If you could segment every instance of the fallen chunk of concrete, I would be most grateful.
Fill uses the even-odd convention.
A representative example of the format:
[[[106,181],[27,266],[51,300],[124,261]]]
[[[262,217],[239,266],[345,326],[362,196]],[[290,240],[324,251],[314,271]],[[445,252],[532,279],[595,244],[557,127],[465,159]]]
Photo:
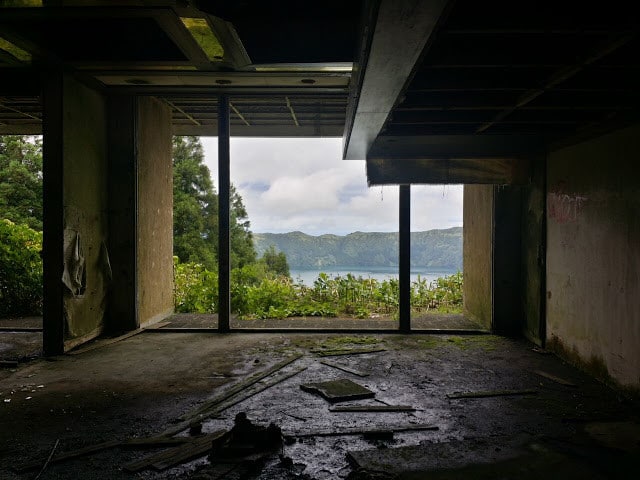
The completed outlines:
[[[336,380],[316,383],[303,384],[299,387],[304,391],[318,394],[327,400],[332,403],[369,398],[373,398],[376,393],[348,379],[340,379]]]

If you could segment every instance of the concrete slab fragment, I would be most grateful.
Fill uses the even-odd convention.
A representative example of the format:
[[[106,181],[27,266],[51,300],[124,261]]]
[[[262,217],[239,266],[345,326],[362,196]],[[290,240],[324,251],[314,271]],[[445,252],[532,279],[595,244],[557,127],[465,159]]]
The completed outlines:
[[[332,403],[369,398],[373,398],[376,393],[348,379],[340,379],[331,381],[305,384],[299,385],[303,391],[318,394]]]

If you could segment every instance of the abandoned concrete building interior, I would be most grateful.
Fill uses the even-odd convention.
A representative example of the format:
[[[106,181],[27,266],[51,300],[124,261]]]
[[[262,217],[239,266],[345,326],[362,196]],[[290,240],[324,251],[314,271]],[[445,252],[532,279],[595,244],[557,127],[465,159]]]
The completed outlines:
[[[638,478],[640,467],[640,184],[637,179],[640,154],[640,19],[633,1],[326,0],[322,2],[219,0],[0,0],[0,134],[44,135],[44,311],[41,332],[30,332],[17,321],[0,319],[0,350],[35,333],[44,355],[0,368],[0,479],[187,479],[261,479]],[[229,170],[234,161],[229,137],[342,137],[344,162],[365,162],[368,185],[393,185],[399,194],[400,294],[397,329],[363,331],[243,330],[231,322],[229,283]],[[219,148],[219,312],[215,329],[161,329],[173,313],[171,135],[216,136]],[[408,289],[411,184],[464,184],[464,312],[485,331],[411,331]],[[77,279],[73,250],[82,243],[85,278]]]

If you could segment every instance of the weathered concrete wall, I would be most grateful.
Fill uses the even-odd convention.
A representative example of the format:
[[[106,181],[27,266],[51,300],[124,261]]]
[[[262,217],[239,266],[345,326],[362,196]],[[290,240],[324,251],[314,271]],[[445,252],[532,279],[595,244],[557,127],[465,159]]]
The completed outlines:
[[[640,389],[640,183],[637,176],[640,159],[640,126],[635,126],[550,153],[548,168],[547,219],[548,224],[547,269],[547,336],[549,344],[587,366],[596,374],[608,375],[622,385]]]
[[[521,227],[522,203],[522,187],[517,185],[506,185],[504,186],[494,186],[493,243],[493,307],[492,330],[499,335],[520,336],[522,329],[522,237]]]
[[[65,344],[67,348],[100,333],[103,323],[110,275],[106,251],[107,229],[107,154],[105,101],[100,94],[81,84],[69,76],[63,76],[63,185],[65,262],[75,293],[66,287],[64,292]],[[79,254],[84,257],[84,261],[76,261]]]
[[[522,310],[523,317],[522,328],[523,334],[531,341],[541,346],[544,337],[544,317],[542,312],[544,289],[544,271],[546,231],[545,220],[545,197],[546,155],[531,163],[533,171],[531,184],[523,188],[522,203]]]
[[[465,185],[464,189],[463,212],[463,222],[464,228],[463,243],[464,309],[467,314],[488,329],[492,326],[492,248],[493,202],[493,185]]]
[[[173,195],[171,114],[168,106],[153,98],[142,97],[138,99],[137,145],[138,159],[138,231],[137,240],[138,304],[139,324],[144,325],[165,317],[173,312]]]

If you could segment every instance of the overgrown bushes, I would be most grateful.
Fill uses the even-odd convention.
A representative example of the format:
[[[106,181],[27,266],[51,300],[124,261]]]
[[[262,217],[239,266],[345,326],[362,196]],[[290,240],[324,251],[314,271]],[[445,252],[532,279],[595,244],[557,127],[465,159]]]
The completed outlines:
[[[296,316],[346,316],[364,318],[375,316],[393,316],[397,313],[399,286],[397,279],[379,281],[369,278],[356,277],[352,274],[334,277],[321,273],[311,286],[293,282],[288,276],[274,274],[258,263],[231,271],[231,310],[243,318],[282,318]],[[176,312],[217,313],[217,274],[207,271],[201,264],[176,264],[175,291]],[[416,313],[432,311],[454,313],[462,311],[462,274],[459,272],[453,275],[442,277],[430,283],[420,278],[412,283],[411,292],[412,309]],[[211,282],[207,286],[202,282]]]
[[[42,285],[42,277],[43,271],[40,253],[42,248],[42,233],[34,230],[25,225],[16,224],[4,218],[0,222],[0,317],[30,315],[42,315],[43,292]]]

